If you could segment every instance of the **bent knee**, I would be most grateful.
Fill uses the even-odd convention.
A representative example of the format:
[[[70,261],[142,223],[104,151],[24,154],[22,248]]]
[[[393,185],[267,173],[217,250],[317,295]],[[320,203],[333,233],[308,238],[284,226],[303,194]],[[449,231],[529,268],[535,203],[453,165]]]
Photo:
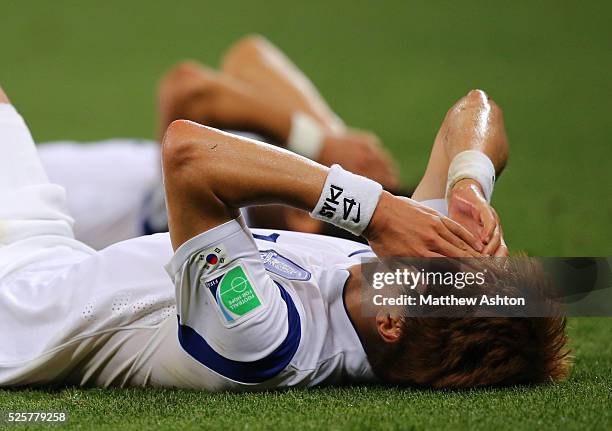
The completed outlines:
[[[233,44],[225,58],[224,63],[230,60],[235,56],[242,57],[253,55],[253,54],[269,48],[271,44],[265,37],[257,33],[253,33],[245,36]]]
[[[175,65],[165,73],[159,82],[158,91],[160,95],[166,95],[173,94],[175,91],[186,83],[190,82],[199,77],[202,72],[202,65],[194,60],[185,60]]]
[[[200,63],[194,60],[185,60],[176,64],[168,70],[164,76],[164,79],[173,80],[179,80],[197,73],[201,67]]]
[[[270,42],[263,36],[257,33],[252,33],[245,36],[235,43],[234,47],[251,48],[257,48],[261,49],[261,48],[269,46]]]

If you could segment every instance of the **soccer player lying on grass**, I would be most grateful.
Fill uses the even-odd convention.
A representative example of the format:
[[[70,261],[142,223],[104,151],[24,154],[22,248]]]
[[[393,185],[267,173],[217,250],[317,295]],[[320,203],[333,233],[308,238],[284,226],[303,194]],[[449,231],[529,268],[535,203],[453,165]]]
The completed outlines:
[[[89,386],[144,385],[238,391],[374,381],[432,387],[465,387],[545,382],[566,376],[563,319],[414,319],[395,308],[381,307],[373,318],[361,314],[360,256],[464,256],[505,254],[498,222],[488,234],[476,225],[476,235],[422,203],[383,192],[379,184],[336,167],[328,168],[278,148],[184,121],[173,122],[163,142],[163,172],[168,201],[170,232],[121,242],[98,252],[73,239],[63,188],[47,181],[28,130],[4,94],[0,93],[0,306],[0,386],[79,384]],[[482,92],[473,91],[449,111],[435,142],[427,172],[415,194],[415,199],[444,199],[448,171],[450,208],[465,204],[463,196],[474,195],[482,205],[468,207],[487,212],[494,166],[501,169],[506,157],[505,131],[500,111]],[[242,205],[271,202],[289,204],[366,237],[372,248],[344,240],[303,233],[248,230],[237,211]],[[517,271],[513,279],[532,283],[529,273]],[[503,278],[506,270],[499,267],[494,275]]]
[[[347,128],[327,105],[314,86],[284,54],[262,37],[252,36],[241,40],[229,49],[219,73],[193,61],[179,63],[161,79],[158,100],[160,139],[168,125],[175,119],[187,119],[212,127],[242,132],[256,132],[259,139],[280,145],[327,166],[338,163],[346,169],[379,182],[388,190],[396,192],[399,186],[397,171],[376,137],[372,134]],[[39,147],[39,155],[50,179],[68,190],[68,207],[75,220],[74,230],[76,238],[97,249],[103,248],[116,242],[150,233],[168,231],[157,143],[134,139],[115,139],[86,145],[67,142],[44,144]],[[354,237],[350,233],[309,217],[307,213],[284,206],[260,206],[249,209],[248,224],[257,227],[274,228]]]

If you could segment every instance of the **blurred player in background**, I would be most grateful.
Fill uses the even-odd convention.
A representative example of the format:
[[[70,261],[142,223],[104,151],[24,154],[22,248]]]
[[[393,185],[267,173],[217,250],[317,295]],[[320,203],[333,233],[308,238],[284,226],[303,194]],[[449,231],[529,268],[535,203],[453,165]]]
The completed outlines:
[[[380,182],[388,191],[399,193],[399,180],[396,167],[376,136],[371,133],[348,128],[329,107],[311,82],[288,58],[269,42],[260,36],[251,36],[243,39],[229,49],[218,72],[192,61],[176,65],[161,80],[159,91],[159,119],[160,139],[167,126],[175,119],[188,119],[209,126],[233,131],[287,148],[326,166],[338,163],[348,170]],[[40,146],[39,151],[44,166],[51,180],[67,188],[69,209],[75,220],[75,236],[95,248],[99,249],[119,241],[145,234],[167,231],[167,219],[160,173],[158,146],[155,142],[131,139],[115,139],[86,145],[68,142],[49,143]],[[303,211],[283,206],[250,207],[247,219],[250,226],[327,234],[355,239],[350,233],[311,218]]]

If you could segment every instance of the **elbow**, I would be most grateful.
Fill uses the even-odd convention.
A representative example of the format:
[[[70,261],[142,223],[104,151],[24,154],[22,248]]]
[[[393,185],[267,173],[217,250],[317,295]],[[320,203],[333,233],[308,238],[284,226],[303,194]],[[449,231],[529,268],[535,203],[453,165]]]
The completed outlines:
[[[186,120],[175,120],[167,128],[162,141],[161,149],[162,165],[165,177],[169,174],[175,175],[190,169],[198,158],[199,150],[196,137],[196,132],[199,127],[197,124]]]
[[[164,181],[183,187],[196,184],[200,186],[211,181],[217,175],[224,164],[225,144],[227,140],[222,133],[217,130],[186,120],[175,120],[167,128],[161,143],[161,156]]]
[[[198,132],[202,127],[195,123],[185,120],[175,120],[167,128],[162,141],[161,152],[162,171],[164,183],[166,187],[175,190],[186,190],[191,188],[198,177],[201,182],[208,171],[204,165],[207,161],[200,141]],[[199,174],[203,171],[204,175]]]

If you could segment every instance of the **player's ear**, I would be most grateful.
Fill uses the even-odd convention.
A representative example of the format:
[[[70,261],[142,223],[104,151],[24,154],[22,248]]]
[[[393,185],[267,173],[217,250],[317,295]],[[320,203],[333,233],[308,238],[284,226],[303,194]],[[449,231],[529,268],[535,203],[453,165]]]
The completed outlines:
[[[377,332],[384,342],[394,344],[400,341],[402,333],[402,319],[398,316],[393,316],[387,312],[380,311],[376,317]]]

